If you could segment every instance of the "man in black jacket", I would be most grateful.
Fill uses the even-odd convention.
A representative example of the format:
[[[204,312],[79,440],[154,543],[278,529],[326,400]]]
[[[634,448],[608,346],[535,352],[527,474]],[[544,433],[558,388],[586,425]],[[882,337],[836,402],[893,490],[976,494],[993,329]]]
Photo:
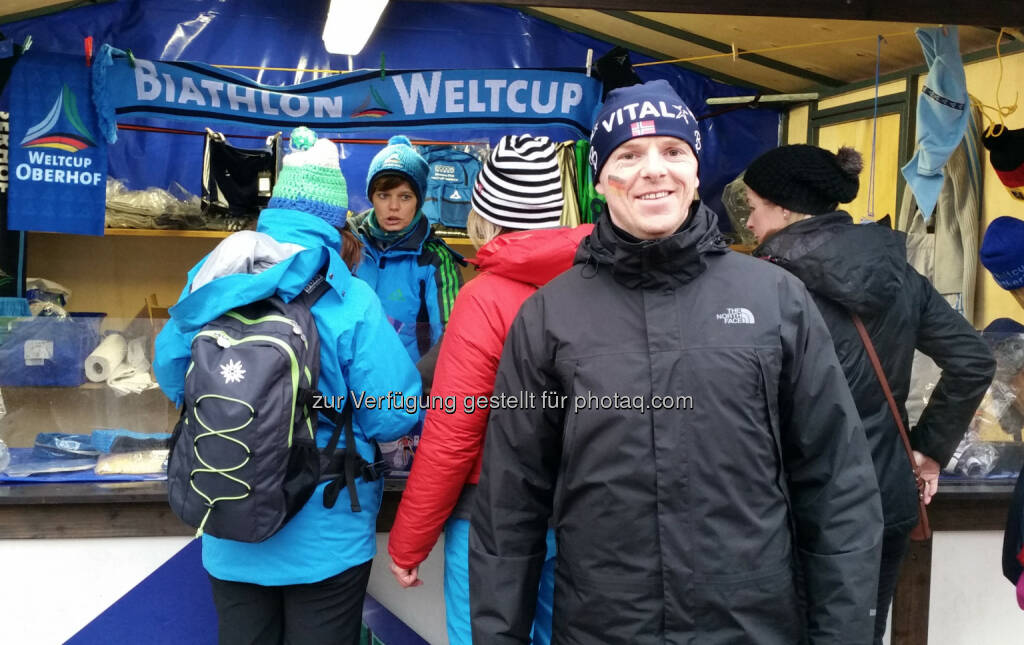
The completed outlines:
[[[872,632],[882,520],[877,485],[858,415],[827,331],[805,288],[787,272],[727,250],[712,212],[695,200],[701,137],[692,113],[664,80],[611,91],[591,135],[591,163],[609,207],[577,252],[576,265],[527,300],[509,331],[494,392],[528,403],[491,411],[471,535],[470,574],[474,643],[527,643],[549,521],[559,538],[552,643],[669,643],[791,645],[799,642],[867,644]]]

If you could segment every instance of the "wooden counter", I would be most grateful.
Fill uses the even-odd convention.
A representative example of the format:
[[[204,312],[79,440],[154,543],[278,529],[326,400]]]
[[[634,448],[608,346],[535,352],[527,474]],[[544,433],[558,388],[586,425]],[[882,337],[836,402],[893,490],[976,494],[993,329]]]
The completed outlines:
[[[166,481],[149,482],[0,485],[0,539],[15,538],[79,538],[112,537],[191,536],[196,530],[182,523],[167,506]],[[385,491],[376,529],[381,533],[390,530],[405,482],[404,478],[385,481]]]
[[[194,534],[194,530],[180,522],[169,509],[166,500],[166,481],[99,484],[39,484],[0,486],[0,538],[76,538],[99,537],[187,536]],[[943,482],[940,493],[928,508],[933,531],[1003,531],[1014,481],[998,483],[954,484]],[[928,621],[931,572],[931,541],[924,543],[912,543],[895,594],[892,612],[892,645],[926,645],[928,641]],[[390,530],[405,483],[405,479],[390,479],[385,482],[383,503],[377,519],[377,532],[386,532]]]

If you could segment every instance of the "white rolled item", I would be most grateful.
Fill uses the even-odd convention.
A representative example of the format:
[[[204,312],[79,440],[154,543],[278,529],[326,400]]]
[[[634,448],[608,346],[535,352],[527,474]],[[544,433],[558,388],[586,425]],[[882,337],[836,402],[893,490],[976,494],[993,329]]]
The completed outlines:
[[[93,382],[99,382],[106,381],[114,371],[125,359],[127,352],[127,344],[122,334],[108,334],[95,350],[86,358],[84,367],[87,378]]]

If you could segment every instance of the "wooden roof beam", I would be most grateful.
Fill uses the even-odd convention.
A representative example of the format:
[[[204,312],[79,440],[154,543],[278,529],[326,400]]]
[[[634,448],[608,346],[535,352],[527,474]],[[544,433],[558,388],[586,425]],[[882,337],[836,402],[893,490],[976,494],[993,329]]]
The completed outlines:
[[[717,0],[711,3],[704,0],[503,0],[499,2],[488,2],[484,0],[452,0],[458,2],[485,4],[499,4],[510,7],[546,7],[709,14],[880,21],[988,26],[1021,26],[1021,0],[770,0]]]

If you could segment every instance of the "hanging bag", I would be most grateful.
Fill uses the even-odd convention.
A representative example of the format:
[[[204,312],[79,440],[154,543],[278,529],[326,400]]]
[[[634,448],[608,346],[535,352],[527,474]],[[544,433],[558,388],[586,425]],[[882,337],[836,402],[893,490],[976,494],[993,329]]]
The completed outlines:
[[[851,316],[884,393],[902,439],[903,444],[914,475],[918,493],[919,518],[917,524],[910,533],[910,539],[914,541],[926,541],[931,538],[931,530],[924,501],[924,489],[926,484],[916,463],[905,426],[872,342],[863,323],[858,315],[851,312]]]

